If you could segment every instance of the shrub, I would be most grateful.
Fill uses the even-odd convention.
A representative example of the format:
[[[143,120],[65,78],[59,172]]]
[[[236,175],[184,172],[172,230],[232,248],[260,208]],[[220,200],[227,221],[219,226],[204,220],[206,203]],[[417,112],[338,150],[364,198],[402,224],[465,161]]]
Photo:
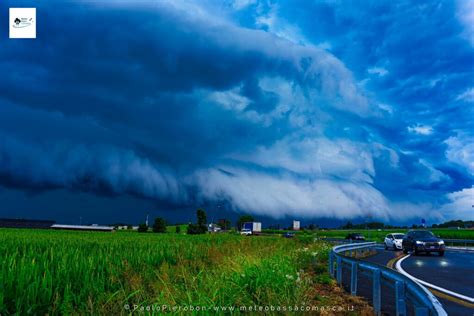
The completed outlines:
[[[187,230],[187,234],[194,235],[199,234],[203,234],[206,232],[207,228],[208,227],[196,224],[189,224]]]
[[[197,212],[197,224],[189,224],[188,228],[187,229],[187,234],[204,234],[207,230],[207,217],[205,211],[202,209],[198,209]]]
[[[153,227],[153,232],[156,233],[165,233],[166,231],[166,223],[164,219],[160,217],[157,217],[155,220]]]
[[[138,232],[142,232],[141,233],[149,231],[148,230],[148,226],[146,224],[142,223],[143,224],[140,224],[138,228]]]

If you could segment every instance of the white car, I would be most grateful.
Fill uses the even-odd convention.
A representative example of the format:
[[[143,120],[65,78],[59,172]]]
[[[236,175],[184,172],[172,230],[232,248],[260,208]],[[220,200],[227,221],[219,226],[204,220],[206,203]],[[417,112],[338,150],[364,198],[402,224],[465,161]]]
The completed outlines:
[[[252,235],[252,231],[249,229],[242,229],[240,233],[242,235]]]
[[[385,238],[384,242],[385,246],[385,249],[391,249],[395,250],[402,249],[402,241],[404,237],[404,234],[400,233],[391,233],[393,234],[388,234]]]

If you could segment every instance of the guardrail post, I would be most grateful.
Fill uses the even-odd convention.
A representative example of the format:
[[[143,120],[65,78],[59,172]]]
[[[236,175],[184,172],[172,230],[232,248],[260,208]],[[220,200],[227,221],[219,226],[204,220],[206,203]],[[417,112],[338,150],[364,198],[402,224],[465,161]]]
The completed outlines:
[[[339,285],[342,285],[342,259],[339,257],[337,257],[337,272],[336,278]]]
[[[370,243],[366,243],[361,246],[353,244],[347,246],[343,245],[333,247],[329,255],[329,271],[332,277],[335,277],[339,285],[343,285],[342,274],[343,264],[350,265],[351,270],[350,285],[351,295],[356,295],[358,291],[358,281],[357,277],[359,269],[362,271],[368,271],[372,276],[372,304],[374,309],[375,315],[380,316],[382,312],[382,274],[384,279],[389,281],[394,285],[395,295],[395,307],[397,316],[407,316],[407,304],[414,305],[414,312],[415,316],[429,316],[433,314],[443,315],[447,315],[445,311],[437,300],[424,289],[415,282],[393,270],[378,266],[369,262],[362,262],[345,257],[342,255],[351,252],[351,255],[358,256],[364,251],[364,248],[372,248],[376,242]],[[414,304],[421,304],[417,306]]]
[[[395,282],[395,287],[396,293],[395,291],[396,301],[396,315],[399,316],[406,316],[406,312],[405,293],[405,283],[400,281]]]
[[[428,308],[424,307],[415,307],[415,316],[429,316],[429,312]]]
[[[381,274],[380,269],[375,269],[373,272],[373,305],[375,312],[376,315],[381,315]]]
[[[332,250],[329,255],[329,272],[330,276],[334,277],[334,268],[333,255]]]
[[[357,262],[352,262],[351,269],[351,295],[355,296],[357,292],[357,276],[358,266]]]

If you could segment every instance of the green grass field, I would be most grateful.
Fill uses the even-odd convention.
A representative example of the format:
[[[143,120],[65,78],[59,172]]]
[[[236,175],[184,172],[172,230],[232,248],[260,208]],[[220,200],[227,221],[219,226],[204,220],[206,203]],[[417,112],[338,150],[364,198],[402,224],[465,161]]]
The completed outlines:
[[[237,234],[217,234],[195,235],[175,234],[175,227],[168,227],[168,234],[140,233],[131,231],[111,233],[16,229],[0,229],[0,315],[25,314],[126,314],[125,305],[147,306],[151,305],[190,306],[290,305],[299,302],[319,304],[336,299],[333,294],[320,295],[314,291],[315,286],[334,284],[327,274],[327,256],[331,245],[323,242],[314,242],[314,237],[344,237],[349,231],[337,230],[306,232],[299,232],[296,238],[286,239],[276,235],[253,237],[244,237]],[[444,238],[474,238],[474,231],[438,229],[433,231]],[[360,232],[371,239],[380,241],[387,233],[401,230],[368,231],[364,230],[350,230]],[[180,230],[185,233],[185,226]]]
[[[178,225],[174,225],[170,226],[167,226],[166,229],[168,233],[175,233],[176,231],[176,226]],[[187,230],[188,225],[186,224],[181,224],[180,227],[181,232],[179,233],[185,234]]]
[[[76,232],[70,231],[0,229],[0,314],[123,314],[129,312],[123,308],[125,304],[144,306],[151,304],[218,306],[227,305],[275,305],[318,302],[323,303],[326,298],[319,296],[312,290],[316,284],[329,284],[333,282],[327,274],[327,256],[330,246],[325,243],[314,243],[312,238],[285,239],[277,236],[263,237],[244,237],[229,234],[203,235],[194,236],[173,234]]]

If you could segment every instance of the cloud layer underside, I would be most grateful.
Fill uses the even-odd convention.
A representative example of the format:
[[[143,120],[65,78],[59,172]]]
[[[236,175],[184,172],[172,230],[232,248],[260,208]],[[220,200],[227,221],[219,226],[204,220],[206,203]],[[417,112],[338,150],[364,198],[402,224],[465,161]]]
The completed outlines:
[[[464,183],[458,188],[447,169],[472,171],[472,165],[462,153],[468,135],[464,131],[443,139],[437,155],[447,156],[442,167],[435,164],[435,156],[424,156],[401,147],[399,143],[424,141],[422,137],[439,137],[430,125],[430,133],[411,133],[409,127],[427,125],[409,122],[396,133],[403,141],[389,137],[390,129],[400,123],[396,106],[390,111],[377,99],[377,95],[334,54],[311,43],[296,43],[264,29],[242,26],[238,19],[232,17],[232,9],[220,16],[213,5],[188,2],[131,5],[126,0],[99,6],[93,2],[61,8],[62,21],[68,20],[66,33],[61,21],[54,19],[44,21],[42,38],[34,42],[9,41],[1,52],[0,71],[9,75],[0,77],[0,180],[2,185],[36,191],[64,188],[111,195],[129,194],[177,205],[226,202],[235,210],[279,218],[285,216],[346,218],[372,216],[383,219],[398,218],[391,210],[404,203],[422,212],[437,210],[452,202],[454,191],[462,191]],[[403,218],[419,216],[416,212],[401,212]],[[40,5],[54,12],[54,2]],[[378,79],[385,80],[392,72],[388,70]],[[393,178],[398,182],[397,188],[393,189]]]

